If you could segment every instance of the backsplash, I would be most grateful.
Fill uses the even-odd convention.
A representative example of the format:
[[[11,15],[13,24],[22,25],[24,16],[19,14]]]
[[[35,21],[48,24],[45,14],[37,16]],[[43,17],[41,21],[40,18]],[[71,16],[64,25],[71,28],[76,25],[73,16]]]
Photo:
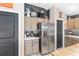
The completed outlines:
[[[31,31],[26,31],[25,34],[26,37],[37,37],[37,32]]]
[[[68,35],[68,32],[72,32],[72,30],[70,29],[65,29],[65,35]]]
[[[79,36],[79,30],[75,30],[69,29],[65,29],[65,35],[68,35],[69,32],[73,32],[72,33],[71,35],[75,35]]]
[[[75,35],[79,36],[79,30],[72,30],[73,34],[74,35]]]

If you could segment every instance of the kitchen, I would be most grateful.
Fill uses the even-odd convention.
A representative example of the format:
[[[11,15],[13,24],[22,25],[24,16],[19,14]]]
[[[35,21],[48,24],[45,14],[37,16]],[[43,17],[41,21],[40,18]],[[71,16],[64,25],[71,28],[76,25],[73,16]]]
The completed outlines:
[[[58,51],[67,47],[69,47],[78,43],[79,43],[79,27],[78,23],[79,23],[78,17],[79,17],[77,13],[73,11],[69,13],[70,12],[63,11],[66,10],[62,8],[64,7],[68,7],[68,5],[71,6],[71,5],[75,5],[77,4],[47,4],[47,5],[45,4],[44,6],[44,3],[30,3],[32,4],[28,3],[30,4],[25,3],[24,6],[24,16],[25,14],[24,19],[24,55],[27,56],[46,56],[44,55],[48,56],[51,55],[49,56],[57,55],[57,53],[60,52]],[[46,9],[44,7],[46,6],[49,5],[50,7]],[[39,6],[42,5],[43,7]],[[71,13],[73,12],[74,14]],[[67,54],[65,56],[65,54],[64,52],[65,57]],[[56,52],[57,50],[58,52]]]
[[[43,9],[43,8],[40,8],[36,6],[32,6],[33,5],[25,4],[26,9],[25,9],[26,11],[25,11],[25,26],[24,27],[25,27],[25,34],[26,34],[25,37],[26,40],[24,41],[24,45],[25,45],[25,55],[28,55],[33,53],[39,53],[39,40],[40,38],[39,37],[40,37],[40,32],[37,31],[40,31],[40,27],[42,24],[41,23],[48,23],[48,18],[47,18],[47,10]],[[38,14],[37,16],[36,15],[34,16],[35,13],[34,12],[37,12]],[[30,14],[31,13],[31,17],[30,18],[28,14]],[[28,46],[29,43],[29,48],[26,47]],[[28,14],[27,14],[27,11],[29,11]],[[27,41],[27,39],[30,40],[30,41]],[[28,10],[29,8],[30,10]],[[43,10],[42,12],[41,10]],[[31,41],[30,39],[32,39]],[[31,12],[30,11],[31,10]],[[26,36],[27,35],[27,37]],[[28,7],[28,8],[27,7]],[[26,14],[27,14],[27,15]],[[27,16],[28,16],[28,17]],[[28,50],[28,51],[27,50]],[[29,52],[28,52],[29,51]]]

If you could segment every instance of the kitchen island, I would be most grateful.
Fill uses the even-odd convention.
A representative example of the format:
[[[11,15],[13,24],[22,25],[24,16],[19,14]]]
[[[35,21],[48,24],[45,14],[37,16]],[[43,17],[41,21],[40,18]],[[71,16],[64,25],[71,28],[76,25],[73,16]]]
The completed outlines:
[[[78,43],[76,44],[75,44],[71,46],[57,50],[51,53],[51,55],[56,56],[79,56],[79,43]]]

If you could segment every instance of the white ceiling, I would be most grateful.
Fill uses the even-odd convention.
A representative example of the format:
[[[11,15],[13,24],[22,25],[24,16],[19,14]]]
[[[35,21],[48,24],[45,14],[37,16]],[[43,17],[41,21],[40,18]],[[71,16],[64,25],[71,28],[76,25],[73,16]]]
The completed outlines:
[[[56,6],[57,6],[64,12],[69,15],[74,15],[79,14],[79,4],[75,3],[77,4],[72,3],[74,4],[68,3],[70,4],[66,3],[64,4],[60,3],[62,4],[56,4]]]
[[[58,3],[60,4],[56,3],[57,4],[53,3],[29,3],[29,4],[41,7],[46,9],[50,9],[53,5],[56,5],[58,7],[64,12],[68,15],[72,15],[79,14],[79,4],[75,3]]]

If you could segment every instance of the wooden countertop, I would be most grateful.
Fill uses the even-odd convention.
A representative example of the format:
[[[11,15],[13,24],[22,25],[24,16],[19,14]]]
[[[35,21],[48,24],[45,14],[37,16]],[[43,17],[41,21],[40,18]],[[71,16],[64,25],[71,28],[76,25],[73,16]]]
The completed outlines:
[[[57,50],[51,53],[51,55],[58,56],[79,56],[79,43],[77,44],[75,44],[71,46]]]

